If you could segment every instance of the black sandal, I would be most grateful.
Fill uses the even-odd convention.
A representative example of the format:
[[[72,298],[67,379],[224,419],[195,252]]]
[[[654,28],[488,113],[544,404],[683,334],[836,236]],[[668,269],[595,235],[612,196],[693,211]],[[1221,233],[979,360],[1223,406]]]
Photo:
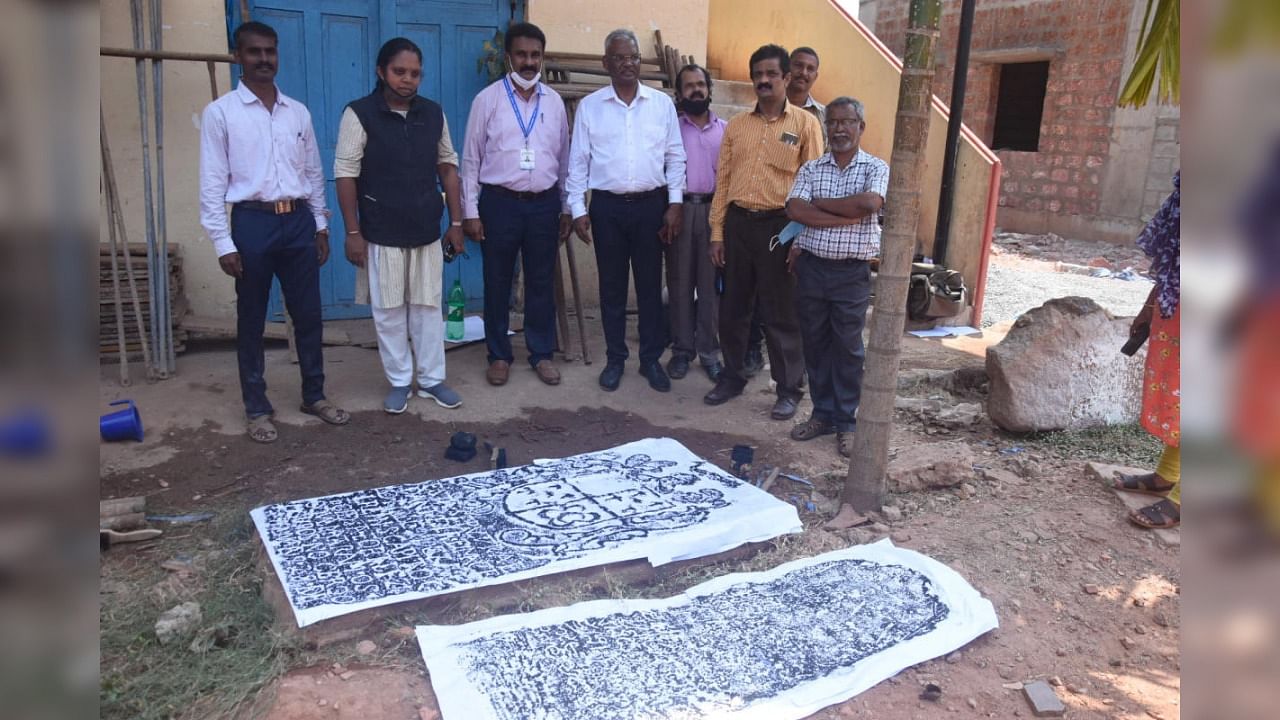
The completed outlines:
[[[1113,489],[1120,491],[1151,495],[1162,496],[1171,491],[1175,485],[1167,482],[1155,472],[1141,475],[1134,475],[1118,474],[1112,485]]]
[[[1166,529],[1175,528],[1180,525],[1180,505],[1166,498],[1150,505],[1131,512],[1128,516],[1131,522],[1146,529]]]

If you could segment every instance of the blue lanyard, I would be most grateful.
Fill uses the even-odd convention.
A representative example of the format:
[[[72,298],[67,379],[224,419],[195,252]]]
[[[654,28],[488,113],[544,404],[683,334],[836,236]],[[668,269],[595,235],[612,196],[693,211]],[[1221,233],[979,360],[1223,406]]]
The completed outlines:
[[[527,126],[518,108],[513,90],[508,77],[504,76],[503,80],[506,91],[514,113],[520,128],[526,141],[526,147],[528,138],[534,128],[539,111],[541,98],[541,93],[537,92],[537,98],[534,109]]]

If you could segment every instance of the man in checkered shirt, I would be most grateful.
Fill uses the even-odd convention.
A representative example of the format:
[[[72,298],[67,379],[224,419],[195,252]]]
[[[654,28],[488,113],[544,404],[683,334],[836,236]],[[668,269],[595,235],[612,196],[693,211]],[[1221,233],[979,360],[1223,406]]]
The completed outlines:
[[[865,352],[862,336],[871,290],[870,259],[879,255],[881,230],[878,217],[887,190],[889,167],[884,161],[858,148],[865,125],[863,104],[849,97],[839,97],[827,105],[825,122],[830,151],[801,167],[786,204],[788,218],[807,226],[793,241],[787,261],[798,280],[795,301],[813,407],[811,418],[791,429],[791,438],[800,442],[835,432],[839,453],[849,457],[859,400]]]

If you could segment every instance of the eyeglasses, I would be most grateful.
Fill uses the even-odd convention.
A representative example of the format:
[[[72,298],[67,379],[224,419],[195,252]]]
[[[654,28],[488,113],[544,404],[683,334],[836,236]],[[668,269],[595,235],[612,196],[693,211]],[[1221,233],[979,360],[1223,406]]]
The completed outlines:
[[[606,56],[609,61],[618,64],[639,64],[641,60],[640,54],[620,55],[611,54]]]
[[[841,127],[850,128],[855,127],[862,121],[859,119],[834,119],[829,118],[824,122],[829,127]]]

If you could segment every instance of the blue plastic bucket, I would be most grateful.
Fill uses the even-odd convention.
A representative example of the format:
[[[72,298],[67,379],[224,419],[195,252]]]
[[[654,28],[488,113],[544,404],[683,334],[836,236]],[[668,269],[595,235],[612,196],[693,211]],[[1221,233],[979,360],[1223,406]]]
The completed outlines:
[[[110,403],[111,406],[126,405],[126,408],[101,416],[100,423],[100,431],[102,439],[106,441],[118,441],[131,439],[138,441],[143,441],[144,432],[140,415],[132,400],[121,400]]]

